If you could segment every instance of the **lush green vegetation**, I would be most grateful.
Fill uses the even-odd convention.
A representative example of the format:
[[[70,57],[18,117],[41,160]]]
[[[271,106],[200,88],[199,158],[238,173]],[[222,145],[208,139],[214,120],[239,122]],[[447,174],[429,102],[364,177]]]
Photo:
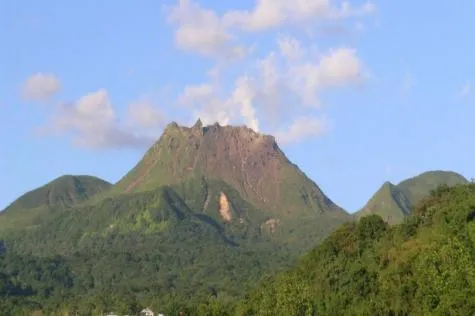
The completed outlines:
[[[37,309],[48,315],[74,310],[82,314],[97,315],[100,311],[113,310],[124,313],[136,312],[140,307],[147,306],[174,315],[179,309],[189,315],[468,315],[475,309],[475,184],[452,187],[440,187],[416,206],[412,214],[401,225],[389,226],[377,214],[364,217],[357,222],[345,224],[335,231],[321,244],[301,259],[295,268],[267,277],[242,299],[238,299],[242,293],[257,283],[263,271],[272,271],[273,267],[264,258],[275,254],[269,246],[258,248],[234,247],[211,226],[202,226],[199,219],[185,220],[193,213],[180,213],[162,206],[149,211],[151,215],[143,215],[142,219],[116,231],[103,231],[101,236],[79,233],[72,225],[59,231],[69,231],[75,243],[61,242],[66,236],[51,231],[47,238],[43,234],[51,228],[8,239],[1,245],[0,268],[0,294],[2,298],[2,312],[18,315],[28,314]],[[168,193],[162,190],[145,197],[116,202],[104,201],[111,213],[95,215],[86,209],[56,215],[61,225],[82,220],[96,223],[95,216],[118,218],[128,205],[162,203]],[[151,225],[150,218],[158,217],[176,228],[165,235],[162,226],[148,234],[138,233],[135,225]],[[198,264],[192,267],[185,262],[194,260]],[[180,252],[176,247],[185,247],[188,252]],[[102,231],[97,227],[91,227],[91,231]],[[42,237],[42,242],[34,241]]]
[[[258,134],[246,128],[212,126],[204,127],[198,121],[192,129],[170,124],[160,139],[122,180],[114,185],[93,177],[63,176],[38,189],[26,193],[0,214],[0,312],[9,315],[61,315],[67,312],[77,312],[81,315],[97,315],[109,311],[130,315],[147,306],[174,316],[180,309],[187,315],[298,315],[391,314],[396,315],[455,312],[462,313],[474,307],[464,299],[473,293],[473,208],[475,202],[473,185],[440,189],[417,207],[414,215],[408,217],[417,202],[438,184],[456,185],[467,181],[455,173],[438,172],[426,173],[395,186],[387,183],[364,208],[366,213],[384,215],[383,219],[374,215],[352,223],[353,218],[324,195],[319,187],[285,157],[272,137]],[[395,212],[403,225],[389,227],[384,221]],[[298,263],[298,258],[321,243]]]
[[[294,269],[267,280],[238,305],[234,312],[238,315],[275,315],[279,314],[298,315],[471,315],[475,309],[475,207],[475,184],[453,187],[440,187],[415,207],[414,213],[400,225],[389,227],[377,214],[364,217],[358,222],[344,225],[329,236],[325,242],[305,256]]]
[[[32,219],[32,225],[3,232],[2,255],[0,255],[1,294],[5,299],[5,306],[19,314],[23,311],[41,310],[50,315],[55,311],[70,309],[84,313],[112,310],[126,311],[145,306],[161,308],[172,302],[184,302],[193,298],[195,303],[203,301],[210,295],[235,299],[255,285],[264,273],[269,273],[292,263],[297,256],[294,251],[303,247],[284,247],[275,242],[267,231],[261,231],[261,223],[268,218],[267,213],[256,209],[240,198],[239,194],[226,184],[218,181],[196,177],[175,187],[164,187],[148,192],[128,194],[102,200],[98,203],[66,208],[51,208]],[[227,223],[223,222],[217,210],[216,200],[218,192],[225,192],[231,202],[232,214],[237,219]],[[6,213],[0,218],[9,221],[13,213]]]
[[[111,188],[111,184],[101,179],[90,176],[77,176],[65,175],[67,176],[62,176],[48,183],[41,187],[28,192],[21,196],[13,203],[5,209],[5,212],[20,211],[30,210],[39,208],[59,206],[66,207],[85,201],[97,194]]]

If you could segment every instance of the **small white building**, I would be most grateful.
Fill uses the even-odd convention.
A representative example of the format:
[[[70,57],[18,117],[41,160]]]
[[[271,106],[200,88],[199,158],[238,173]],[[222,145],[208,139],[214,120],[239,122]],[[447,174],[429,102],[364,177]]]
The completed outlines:
[[[154,316],[154,315],[153,311],[149,308],[145,308],[147,309],[143,309],[140,313],[140,316]]]

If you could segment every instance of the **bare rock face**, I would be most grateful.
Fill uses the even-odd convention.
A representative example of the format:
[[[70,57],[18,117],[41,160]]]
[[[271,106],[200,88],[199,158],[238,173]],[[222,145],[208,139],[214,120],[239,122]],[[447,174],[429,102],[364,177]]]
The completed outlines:
[[[128,192],[147,190],[162,185],[169,185],[178,183],[189,176],[198,174],[210,178],[221,180],[235,188],[243,198],[258,208],[283,216],[293,216],[299,213],[308,215],[334,211],[343,216],[347,216],[345,212],[326,197],[316,184],[288,160],[277,144],[274,137],[256,132],[244,126],[221,126],[217,123],[213,125],[204,127],[199,119],[191,128],[179,126],[175,123],[171,123],[167,126],[159,140],[153,145],[139,164],[116,185],[119,189]]]
[[[226,196],[222,191],[220,194],[220,195],[218,203],[219,207],[219,212],[224,222],[229,222],[232,220],[232,216],[229,202]]]
[[[218,125],[214,125],[206,128],[199,150],[196,167],[205,170],[216,178],[224,180],[236,188],[246,197],[250,198],[253,202],[264,205],[267,201],[267,196],[278,194],[279,191],[276,185],[280,182],[280,173],[282,166],[287,160],[278,147],[273,137],[256,133],[252,130],[244,127],[237,128],[229,127],[222,127]]]

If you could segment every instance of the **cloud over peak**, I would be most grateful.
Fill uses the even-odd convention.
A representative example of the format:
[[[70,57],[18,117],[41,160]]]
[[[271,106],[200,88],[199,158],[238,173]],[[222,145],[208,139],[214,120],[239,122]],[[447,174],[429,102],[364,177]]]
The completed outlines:
[[[343,47],[330,49],[317,56],[305,53],[310,50],[302,46],[298,39],[286,37],[277,37],[275,50],[270,51],[267,56],[255,60],[255,67],[248,68],[246,74],[237,77],[234,81],[231,88],[226,89],[226,85],[221,82],[216,86],[208,82],[186,86],[178,98],[180,104],[186,104],[194,109],[194,117],[201,117],[205,124],[211,124],[217,122],[223,125],[239,123],[244,123],[256,131],[261,130],[263,126],[268,130],[274,125],[287,124],[291,118],[295,119],[294,125],[287,128],[292,136],[279,137],[286,143],[302,138],[320,135],[323,129],[324,122],[313,118],[316,113],[309,116],[313,119],[306,119],[308,115],[304,113],[311,109],[315,111],[321,110],[321,104],[320,95],[327,89],[338,88],[361,83],[365,80],[365,67],[359,58],[355,49]],[[308,132],[298,128],[296,124],[305,124],[312,130],[318,130],[318,132]],[[277,126],[272,132],[279,133],[282,126]]]
[[[191,108],[194,117],[201,117],[205,124],[219,123],[223,125],[243,122],[256,131],[263,128],[277,133],[289,119],[294,119],[294,124],[306,123],[314,129],[323,130],[323,123],[314,119],[305,121],[307,114],[303,115],[305,108],[320,109],[322,104],[321,95],[325,90],[360,84],[366,79],[366,68],[358,56],[356,49],[343,46],[330,48],[317,55],[309,45],[303,30],[305,26],[325,27],[325,22],[333,22],[337,26],[345,20],[352,18],[360,19],[376,11],[375,5],[370,1],[353,4],[347,1],[317,0],[256,0],[254,6],[247,10],[229,9],[219,14],[211,9],[202,8],[195,0],[178,0],[175,6],[169,9],[168,20],[176,26],[175,35],[175,42],[178,48],[220,60],[246,61],[235,66],[245,65],[237,75],[235,67],[231,78],[226,71],[232,66],[218,62],[219,76],[214,75],[215,80],[211,82],[205,79],[202,83],[185,86],[178,99],[178,104],[185,105]],[[246,48],[239,40],[244,38],[248,41],[250,36],[259,40],[261,34],[275,36],[276,47],[263,49],[258,45],[256,51]],[[301,138],[316,136],[322,133],[303,132],[295,125],[287,127],[293,136],[281,138],[287,142]],[[294,37],[281,34],[282,28],[293,29]],[[270,31],[279,31],[275,35]]]

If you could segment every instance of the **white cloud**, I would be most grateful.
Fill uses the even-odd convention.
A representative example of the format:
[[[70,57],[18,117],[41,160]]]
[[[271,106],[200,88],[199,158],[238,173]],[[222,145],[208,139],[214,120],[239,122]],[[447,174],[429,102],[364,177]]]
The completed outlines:
[[[168,21],[175,26],[175,43],[178,48],[215,59],[216,63],[204,76],[204,82],[185,86],[177,99],[177,111],[189,111],[194,118],[200,117],[205,125],[218,122],[222,125],[243,123],[255,130],[278,130],[278,141],[284,144],[320,135],[328,129],[328,120],[321,114],[322,94],[328,89],[358,84],[366,79],[366,69],[354,48],[342,47],[315,52],[312,44],[307,41],[305,30],[320,29],[330,26],[337,28],[347,27],[341,20],[351,17],[360,17],[375,11],[375,6],[370,2],[356,6],[351,5],[346,1],[341,2],[329,0],[256,0],[256,6],[248,10],[235,10],[219,15],[213,10],[204,8],[192,0],[180,0],[168,11]],[[69,104],[64,104],[55,110],[45,131],[65,134],[71,137],[75,145],[92,148],[131,147],[145,147],[158,136],[156,130],[162,127],[165,119],[164,115],[149,99],[129,103],[124,120],[120,120],[110,100],[108,91],[102,89],[88,94]],[[54,75],[38,74],[27,80],[24,91],[30,99],[43,100],[49,99],[60,90],[60,83]],[[278,35],[274,49],[265,50],[267,45],[260,44],[257,32],[296,25],[304,27],[291,30],[282,30],[281,34],[291,34],[295,37]],[[245,48],[236,35],[242,35],[244,31],[256,32],[240,39],[259,43],[256,50]],[[241,59],[238,63],[228,64],[229,59]],[[329,21],[327,25],[319,23]],[[303,105],[315,105],[310,108]]]
[[[157,108],[151,101],[147,100],[142,100],[129,104],[128,109],[128,115],[133,123],[139,127],[147,129],[154,129],[162,127],[165,120],[164,114],[160,112]]]
[[[257,132],[259,131],[259,122],[256,116],[256,110],[253,104],[256,94],[255,84],[251,78],[247,77],[239,77],[236,81],[234,90],[230,99],[227,101],[231,103],[231,106],[235,106],[239,108],[241,117],[244,118],[247,126]]]
[[[465,98],[469,96],[472,92],[472,83],[469,81],[467,81],[461,88],[458,93],[459,98]]]
[[[272,52],[262,59],[258,60],[256,66],[251,74],[238,76],[230,90],[224,96],[219,93],[223,88],[206,83],[185,87],[179,99],[179,103],[191,106],[194,110],[195,119],[199,116],[205,124],[212,124],[218,121],[222,126],[238,122],[243,122],[256,131],[260,131],[262,123],[278,125],[282,120],[287,121],[289,117],[294,117],[302,108],[303,102],[314,105],[320,105],[319,94],[327,89],[361,83],[365,78],[365,70],[355,50],[343,47],[329,50],[324,54],[313,60],[302,54],[305,58],[289,59],[287,54]],[[302,135],[307,136],[317,135],[297,127],[296,122],[283,138],[286,143],[298,138]],[[287,47],[298,47],[297,40],[278,38],[277,43],[278,48]],[[322,131],[317,127],[316,120],[305,121],[301,118],[298,123],[308,123],[311,130]],[[318,124],[323,126],[323,121],[319,119]],[[289,55],[296,56],[293,49]],[[306,51],[302,46],[301,51]]]
[[[258,83],[256,101],[262,110],[267,120],[277,122],[285,112],[293,111],[297,110],[297,107],[289,107],[290,104],[295,103],[295,100],[292,100],[293,94],[290,84],[290,78],[288,72],[288,68],[289,64],[284,63],[279,59],[283,56],[271,51],[265,58],[258,60],[257,65],[256,83]],[[294,60],[289,60],[291,65]]]
[[[182,105],[196,105],[205,102],[209,101],[209,99],[213,97],[215,93],[213,86],[210,84],[199,84],[197,85],[189,85],[185,87],[183,92],[179,98],[178,102]]]
[[[231,33],[236,29],[255,32],[279,27],[288,24],[318,23],[327,20],[338,21],[352,17],[362,16],[373,12],[377,9],[372,2],[367,2],[359,6],[354,7],[348,1],[344,1],[339,5],[334,5],[331,0],[258,0],[256,6],[250,10],[231,10],[220,16],[213,10],[204,8],[192,0],[178,0],[177,4],[169,9],[168,21],[177,26],[175,33],[175,42],[178,47],[184,50],[195,52],[208,57],[230,59],[240,59],[249,54],[251,50],[237,44],[237,38]],[[296,53],[296,51],[290,52],[291,47],[286,47],[286,53]],[[286,45],[295,43],[282,43]]]
[[[306,52],[305,51],[302,47],[300,42],[296,39],[288,37],[281,37],[278,39],[278,43],[280,50],[281,54],[285,57],[292,60],[299,59],[304,56]]]
[[[204,124],[214,124],[216,121],[222,125],[228,125],[233,121],[240,120],[244,121],[248,126],[256,131],[259,131],[259,122],[257,118],[256,111],[253,103],[256,96],[256,92],[255,83],[252,78],[244,76],[236,80],[233,90],[228,98],[221,98],[216,90],[211,85],[205,84],[185,87],[183,94],[179,98],[182,103],[191,104],[192,102],[195,107],[194,115],[202,120]]]
[[[105,89],[101,89],[84,96],[72,104],[62,104],[53,115],[49,125],[42,131],[48,133],[65,133],[72,136],[73,144],[80,147],[93,148],[136,147],[141,147],[146,146],[150,143],[150,139],[136,135],[136,134],[119,126],[116,113],[109,99],[108,93]]]
[[[356,54],[356,50],[348,48],[339,48],[330,50],[316,62],[310,61],[294,67],[290,70],[290,76],[292,79],[292,88],[299,93],[304,103],[308,104],[319,105],[318,93],[324,89],[353,84],[357,84],[361,82],[365,79],[365,71],[361,61]]]
[[[197,84],[185,86],[178,98],[178,104],[192,109],[194,118],[192,119],[200,118],[205,125],[209,125],[217,122],[222,125],[227,125],[230,123],[232,115],[228,104],[220,98],[218,91],[214,86],[208,83],[204,83],[202,84]]]
[[[326,132],[329,126],[328,120],[324,117],[318,118],[301,116],[294,120],[294,121],[286,130],[280,131],[275,134],[278,142],[282,145],[290,143],[299,142],[307,138],[312,137],[316,137],[320,136],[325,132]]]
[[[376,10],[376,6],[373,2],[369,1],[367,1],[363,4],[359,6],[354,7],[347,1],[343,1],[345,2],[342,2],[341,8],[334,11],[335,16],[333,17],[340,18],[357,17],[366,15],[374,13]]]
[[[337,48],[339,49],[330,50],[328,54],[322,57],[319,63],[319,74],[322,85],[327,86],[338,86],[352,83],[356,83],[363,79],[363,68],[360,60],[356,55],[356,50],[348,48]]]
[[[331,0],[257,0],[256,6],[251,10],[236,10],[226,13],[223,18],[225,25],[238,27],[244,30],[253,32],[266,30],[279,27],[288,24],[301,24],[309,22],[317,23],[327,20],[335,20],[348,18],[354,16],[360,16],[374,12],[376,8],[372,2],[367,2],[361,6],[355,7],[351,6],[349,2],[345,1],[339,6],[334,6]]]
[[[58,93],[61,89],[61,84],[58,78],[54,74],[44,73],[36,73],[28,78],[22,87],[21,92],[23,98],[27,100],[34,101],[48,101]]]
[[[231,118],[234,117],[231,112],[231,109],[228,108],[226,102],[223,102],[220,98],[214,97],[207,102],[203,104],[201,108],[195,110],[194,115],[195,119],[200,118],[205,125],[211,125],[217,122],[218,123],[223,126],[229,125],[231,122]]]
[[[190,0],[179,0],[177,5],[172,8],[168,18],[170,22],[178,25],[175,35],[175,41],[177,46],[182,49],[192,51],[210,57],[230,59],[238,59],[246,56],[246,49],[233,43],[234,38],[223,25],[221,20],[214,11],[202,8],[197,4]]]

